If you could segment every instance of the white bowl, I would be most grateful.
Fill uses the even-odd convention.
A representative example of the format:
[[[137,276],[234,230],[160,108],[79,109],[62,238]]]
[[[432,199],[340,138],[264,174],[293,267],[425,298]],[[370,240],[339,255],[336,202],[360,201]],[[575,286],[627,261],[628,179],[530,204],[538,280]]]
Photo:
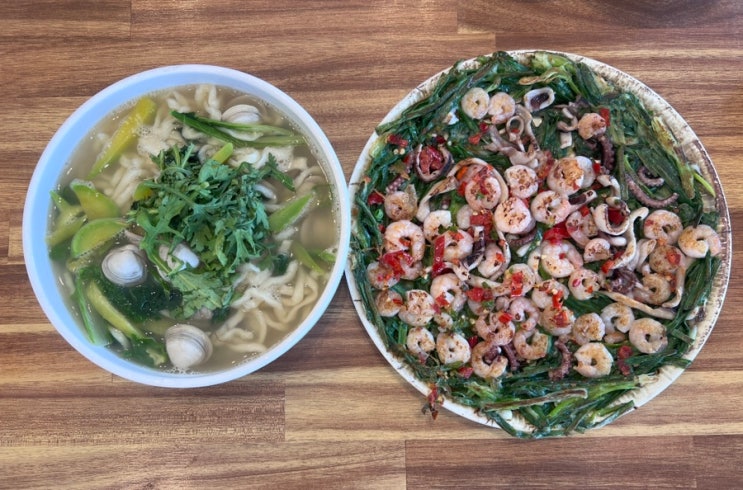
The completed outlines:
[[[100,367],[123,378],[148,385],[183,388],[213,385],[233,380],[258,370],[283,354],[303,338],[322,316],[334,296],[344,271],[350,236],[350,201],[343,170],[329,141],[319,126],[299,104],[283,92],[265,81],[236,70],[206,65],[179,65],[163,67],[136,74],[111,85],[88,100],[69,117],[54,135],[40,158],[30,183],[25,204],[22,229],[24,258],[31,284],[42,308],[57,331],[81,354]],[[100,120],[117,108],[145,94],[171,87],[207,83],[231,88],[255,96],[271,105],[290,118],[314,149],[335,191],[338,218],[340,222],[338,255],[323,292],[307,318],[290,334],[266,352],[238,365],[222,371],[199,374],[170,373],[136,364],[121,357],[107,347],[96,346],[90,343],[80,323],[63,300],[44,239],[52,210],[50,195],[78,144]]]

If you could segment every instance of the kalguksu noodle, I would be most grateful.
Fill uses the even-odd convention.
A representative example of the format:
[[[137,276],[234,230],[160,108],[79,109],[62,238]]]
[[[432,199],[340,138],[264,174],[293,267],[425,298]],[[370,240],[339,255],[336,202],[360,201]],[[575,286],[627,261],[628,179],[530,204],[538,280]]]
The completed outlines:
[[[334,195],[324,171],[306,141],[279,111],[249,96],[215,85],[198,85],[150,94],[145,99],[106,118],[78,148],[53,197],[57,209],[47,239],[62,282],[93,343],[107,345],[140,362],[166,369],[208,371],[222,368],[264,352],[299,325],[318,300],[337,251],[338,235]],[[103,167],[98,162],[117,145],[128,123],[140,116],[125,148]],[[108,275],[118,253],[125,265],[121,273],[138,276],[121,284]],[[238,203],[244,206],[236,216],[224,214]],[[144,277],[139,277],[136,262],[144,262]],[[128,314],[128,302],[134,303],[134,313]],[[117,211],[99,214],[100,208]]]

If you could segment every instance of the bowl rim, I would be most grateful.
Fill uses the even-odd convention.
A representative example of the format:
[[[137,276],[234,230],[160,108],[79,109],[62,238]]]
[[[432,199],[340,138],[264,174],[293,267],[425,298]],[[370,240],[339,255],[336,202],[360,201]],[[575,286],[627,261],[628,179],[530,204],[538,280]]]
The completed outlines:
[[[36,165],[26,194],[22,224],[22,241],[25,266],[34,293],[43,311],[58,333],[77,351],[96,365],[122,378],[146,385],[177,388],[202,387],[228,382],[254,372],[277,359],[302,339],[321,318],[335,295],[340,283],[349,251],[351,226],[349,193],[344,172],[336,153],[324,132],[308,112],[297,102],[279,88],[257,77],[235,69],[206,64],[182,64],[157,67],[128,76],[106,87],[85,101],[64,121],[47,144]],[[339,222],[339,237],[337,257],[326,284],[314,307],[298,327],[264,353],[230,368],[213,372],[187,374],[167,372],[139,365],[123,358],[104,346],[96,346],[89,342],[83,329],[64,302],[59,285],[51,285],[56,281],[45,240],[38,238],[45,236],[52,207],[47,192],[54,188],[80,141],[107,114],[145,94],[171,87],[193,85],[201,83],[225,86],[254,95],[277,108],[292,120],[308,138],[335,188],[337,218]],[[74,144],[67,143],[71,135],[75,137]]]

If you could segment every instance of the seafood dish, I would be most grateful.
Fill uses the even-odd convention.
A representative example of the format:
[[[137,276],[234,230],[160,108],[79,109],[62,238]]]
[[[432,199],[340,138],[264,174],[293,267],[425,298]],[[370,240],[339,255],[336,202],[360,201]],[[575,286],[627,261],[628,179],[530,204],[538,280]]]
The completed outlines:
[[[416,88],[391,111],[369,139],[350,181],[354,209],[351,251],[346,273],[354,303],[368,333],[387,360],[426,397],[424,410],[436,417],[440,405],[480,423],[497,426],[516,436],[527,438],[554,437],[604,426],[658,394],[690,364],[711,331],[724,298],[730,266],[729,219],[722,190],[709,157],[684,120],[654,92],[630,76],[587,57],[546,51],[499,52],[456,63]]]

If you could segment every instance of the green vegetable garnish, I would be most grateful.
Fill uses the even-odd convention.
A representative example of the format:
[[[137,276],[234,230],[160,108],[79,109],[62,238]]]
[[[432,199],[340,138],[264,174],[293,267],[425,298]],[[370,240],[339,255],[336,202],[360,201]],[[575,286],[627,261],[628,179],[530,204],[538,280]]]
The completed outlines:
[[[131,146],[138,136],[140,127],[144,124],[148,124],[154,119],[157,108],[156,104],[151,98],[143,97],[125,117],[113,135],[110,143],[96,161],[93,166],[87,177],[88,179],[92,179],[99,174],[118,159],[124,151]]]
[[[161,152],[154,160],[161,170],[158,179],[143,182],[140,186],[142,199],[135,202],[127,218],[128,222],[144,230],[144,238],[140,245],[151,261],[167,272],[172,283],[183,295],[183,301],[178,313],[186,318],[202,308],[217,309],[228,307],[233,297],[232,278],[238,266],[269,253],[271,231],[262,196],[256,189],[257,182],[274,177],[280,182],[291,179],[279,171],[273,158],[258,170],[246,163],[234,167],[211,159],[202,164],[195,155],[193,145]],[[159,256],[160,246],[172,247],[183,241],[202,260],[197,271],[189,269],[172,271]]]

